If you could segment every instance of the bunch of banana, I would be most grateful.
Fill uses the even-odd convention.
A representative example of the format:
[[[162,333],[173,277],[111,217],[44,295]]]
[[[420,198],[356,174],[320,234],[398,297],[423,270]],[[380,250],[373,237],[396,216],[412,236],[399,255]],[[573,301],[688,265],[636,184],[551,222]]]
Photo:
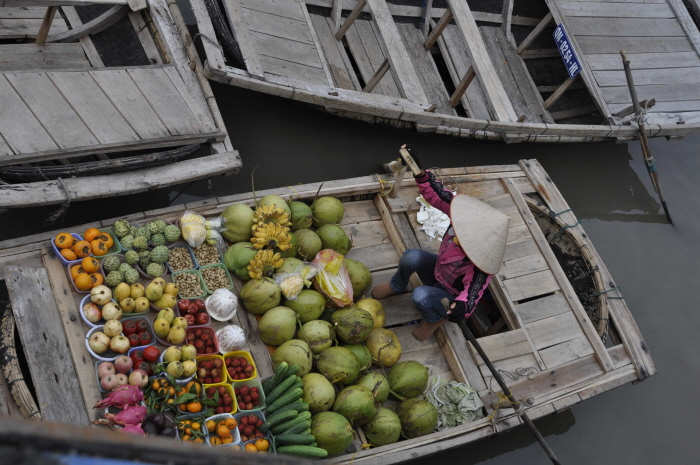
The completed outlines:
[[[272,249],[259,250],[248,265],[247,269],[251,278],[256,279],[254,278],[271,277],[274,273],[275,269],[281,267],[285,260],[281,258],[279,253],[275,253]]]
[[[258,226],[254,229],[251,241],[255,249],[271,249],[278,248],[283,251],[289,250],[292,246],[291,241],[292,238],[289,232],[289,228],[277,223],[265,223]]]
[[[265,224],[272,223],[276,223],[282,226],[286,226],[291,227],[291,222],[288,213],[281,208],[271,205],[264,205],[257,207],[254,213],[254,223],[252,227],[253,231]]]

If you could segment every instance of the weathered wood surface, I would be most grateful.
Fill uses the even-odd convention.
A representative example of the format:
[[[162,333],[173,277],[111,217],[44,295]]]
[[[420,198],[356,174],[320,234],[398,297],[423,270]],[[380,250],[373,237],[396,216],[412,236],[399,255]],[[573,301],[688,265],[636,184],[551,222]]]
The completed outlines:
[[[0,8],[0,39],[19,39],[32,38],[36,37],[45,14],[47,10],[47,6],[23,6],[23,4],[19,4],[13,7],[7,6]],[[51,31],[56,34],[63,33],[69,30],[65,22],[60,18],[56,18],[52,25]]]
[[[85,409],[73,407],[83,404],[79,390],[75,389],[77,376],[75,367],[68,351],[66,337],[63,331],[56,302],[49,286],[49,276],[44,268],[33,268],[7,267],[5,274],[5,280],[12,304],[16,322],[29,367],[43,419],[50,421],[78,425],[85,425],[88,420]]]
[[[116,5],[108,10],[101,15],[86,23],[74,26],[73,28],[65,32],[53,33],[46,38],[46,42],[71,42],[85,36],[101,32],[113,25],[127,15],[129,7],[121,5]]]
[[[21,70],[54,69],[64,67],[78,69],[82,68],[89,69],[91,66],[80,43],[69,43],[65,44],[46,44],[42,45],[32,44],[0,44],[0,71]]]

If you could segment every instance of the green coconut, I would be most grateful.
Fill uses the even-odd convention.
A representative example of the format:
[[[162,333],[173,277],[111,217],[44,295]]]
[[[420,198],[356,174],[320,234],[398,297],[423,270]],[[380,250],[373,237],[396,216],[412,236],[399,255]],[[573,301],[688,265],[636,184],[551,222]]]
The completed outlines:
[[[341,345],[353,352],[360,362],[360,371],[364,371],[370,368],[372,364],[372,358],[371,354],[365,345],[361,343],[356,344],[345,344]]]
[[[367,298],[357,301],[355,304],[356,307],[368,311],[372,315],[374,323],[374,328],[381,328],[385,325],[386,319],[386,315],[382,304],[378,300],[371,298]]]
[[[429,374],[427,367],[416,361],[410,360],[395,364],[387,377],[393,395],[401,400],[418,397],[426,390],[428,384]]]
[[[299,241],[297,256],[298,258],[309,261],[313,260],[316,255],[322,248],[322,242],[317,233],[308,229],[296,230],[295,234]]]
[[[360,363],[356,356],[348,349],[344,347],[336,346],[324,349],[318,356],[317,363],[317,369],[322,374],[330,381],[337,384],[346,385],[352,384],[357,377],[360,370]]]
[[[292,231],[303,229],[308,229],[312,226],[313,218],[311,207],[304,203],[299,201],[291,201],[289,205],[291,212]]]
[[[342,415],[350,422],[353,427],[361,426],[367,423],[376,415],[377,409],[375,405],[375,399],[371,391],[363,386],[353,385],[345,388],[337,395],[332,410]]]
[[[298,330],[297,335],[298,339],[306,341],[314,354],[318,354],[323,350],[332,346],[335,339],[335,337],[332,324],[322,320],[313,320],[306,323]]]
[[[280,250],[282,249],[276,248],[274,249],[276,253],[279,253],[281,258],[287,259],[296,256],[298,252],[299,240],[295,233],[290,232],[291,239],[290,244],[291,244],[291,248],[285,251]]]
[[[227,249],[224,255],[224,264],[228,270],[234,272],[241,280],[246,281],[251,280],[247,267],[250,262],[257,253],[257,249],[254,248],[252,242],[238,242]]]
[[[387,399],[390,392],[389,382],[382,374],[371,372],[361,377],[355,384],[363,386],[372,391],[376,401],[379,405],[383,404]]]
[[[438,416],[438,411],[431,403],[422,399],[412,398],[404,401],[400,404],[397,412],[401,423],[402,433],[406,438],[413,438],[433,432],[437,424]]]
[[[399,439],[402,431],[401,422],[397,414],[388,408],[379,408],[374,418],[361,427],[369,443],[376,447],[396,443]]]
[[[361,262],[346,258],[344,262],[347,268],[350,279],[352,283],[353,291],[353,299],[358,300],[366,293],[369,291],[373,284],[372,276],[368,268],[363,264]]]
[[[318,447],[327,451],[329,456],[337,456],[343,453],[350,445],[354,438],[353,428],[348,420],[338,413],[325,411],[312,416],[311,429],[311,434],[315,436]]]
[[[313,225],[318,228],[328,224],[340,224],[344,215],[344,208],[342,202],[335,198],[331,197],[320,197],[315,200],[311,206],[311,208],[313,215]]]
[[[281,208],[287,213],[291,219],[291,211],[286,201],[281,197],[277,195],[271,194],[263,197],[257,201],[257,208],[265,205],[274,206]]]
[[[339,309],[335,307],[326,307],[324,311],[319,318],[320,319],[326,321],[330,323],[333,323],[332,316],[332,314],[336,312]]]
[[[280,306],[271,309],[265,313],[258,323],[258,329],[261,339],[267,344],[274,346],[278,346],[285,342],[294,338],[297,321],[297,316],[295,312],[287,307]]]
[[[308,373],[302,377],[303,388],[302,401],[309,405],[309,411],[314,414],[332,409],[336,396],[335,388],[326,377],[318,373]]]
[[[388,329],[382,328],[373,328],[364,343],[370,351],[375,365],[379,367],[390,367],[396,364],[400,358],[402,353],[401,345],[398,338],[394,332]]]
[[[340,226],[333,224],[326,224],[317,230],[316,233],[321,240],[322,249],[332,249],[341,254],[344,255],[352,249],[352,244],[345,231]]]
[[[252,279],[245,284],[241,290],[239,296],[243,302],[245,309],[251,313],[261,315],[265,314],[269,310],[279,305],[281,298],[281,293],[279,288],[275,282],[269,277]]]
[[[313,354],[305,341],[296,339],[292,339],[280,345],[272,354],[273,370],[282,362],[286,362],[290,365],[298,365],[299,369],[296,375],[302,377],[311,371],[313,359]]]
[[[325,309],[326,303],[325,297],[320,293],[314,290],[304,289],[298,295],[296,300],[286,300],[285,305],[293,310],[297,313],[302,324],[318,319]]]
[[[221,214],[225,221],[224,224],[225,229],[221,233],[224,238],[235,243],[249,241],[252,235],[252,229],[254,213],[250,207],[244,204],[239,203],[228,206]]]
[[[333,323],[336,325],[335,328],[336,334],[339,339],[348,344],[358,344],[364,342],[374,327],[374,322],[370,313],[365,310],[354,307],[348,307],[336,311],[332,316]]]

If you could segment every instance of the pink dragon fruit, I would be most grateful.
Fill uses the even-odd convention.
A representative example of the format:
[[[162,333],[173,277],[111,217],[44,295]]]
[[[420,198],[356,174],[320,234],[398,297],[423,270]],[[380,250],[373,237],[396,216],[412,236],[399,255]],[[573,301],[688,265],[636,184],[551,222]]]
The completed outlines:
[[[146,416],[147,410],[145,406],[139,406],[128,406],[116,415],[110,413],[106,413],[104,418],[91,422],[94,424],[103,424],[108,425],[114,428],[116,426],[121,426],[141,424]]]
[[[119,409],[123,409],[127,406],[133,406],[144,400],[143,394],[137,386],[129,385],[127,384],[118,386],[104,399],[96,404],[93,408],[104,408],[109,406],[113,406]]]
[[[147,434],[142,430],[140,422],[139,424],[130,424],[121,429],[122,432],[130,434],[145,436]]]

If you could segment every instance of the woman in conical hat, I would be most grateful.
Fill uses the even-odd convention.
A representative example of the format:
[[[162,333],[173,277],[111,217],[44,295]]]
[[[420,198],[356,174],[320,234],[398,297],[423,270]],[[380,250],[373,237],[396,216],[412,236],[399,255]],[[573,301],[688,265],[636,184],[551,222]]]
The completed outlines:
[[[444,187],[430,171],[413,168],[414,176],[420,192],[427,202],[450,216],[451,224],[444,236],[437,255],[420,249],[409,249],[401,257],[397,271],[388,283],[379,284],[373,288],[372,295],[376,300],[406,291],[412,273],[416,272],[424,285],[413,290],[413,304],[423,317],[423,322],[412,332],[416,339],[423,340],[431,336],[437,328],[448,320],[455,322],[470,317],[488,286],[492,275],[499,271],[504,255],[510,218],[487,204],[465,194],[455,195]],[[444,297],[450,300],[450,310],[446,310],[440,302]],[[410,147],[404,146],[414,158]]]

